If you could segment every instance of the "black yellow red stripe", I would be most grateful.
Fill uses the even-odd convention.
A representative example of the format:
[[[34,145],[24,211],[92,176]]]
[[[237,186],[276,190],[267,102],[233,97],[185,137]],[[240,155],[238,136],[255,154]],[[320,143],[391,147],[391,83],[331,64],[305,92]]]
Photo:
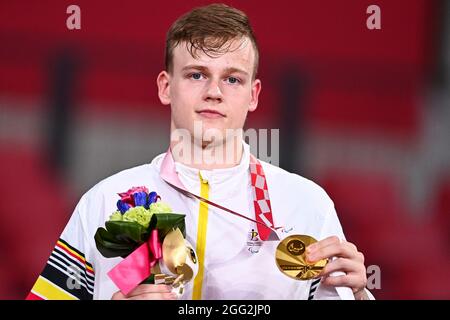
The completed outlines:
[[[41,276],[40,275],[32,289],[31,293],[32,292],[34,296],[38,296],[44,299],[49,300],[77,300],[78,298],[52,283],[51,281]]]
[[[55,299],[59,300],[74,299],[90,300],[93,299],[95,279],[95,274],[92,265],[86,261],[85,255],[80,251],[62,239],[58,239],[54,249],[51,254],[44,269],[27,297],[30,300]]]
[[[94,270],[92,266],[89,262],[87,262],[83,254],[79,251],[73,247],[68,244],[68,243],[61,239],[60,238],[57,242],[56,246],[61,249],[63,250],[86,266],[86,270],[92,274],[94,274]]]

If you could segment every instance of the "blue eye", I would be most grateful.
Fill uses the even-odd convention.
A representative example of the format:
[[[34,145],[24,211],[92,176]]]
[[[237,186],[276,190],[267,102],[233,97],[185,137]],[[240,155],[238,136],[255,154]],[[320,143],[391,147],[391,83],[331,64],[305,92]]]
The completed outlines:
[[[191,78],[193,78],[195,80],[200,80],[202,76],[201,73],[193,73],[192,75],[191,73]]]
[[[238,80],[240,79],[238,79],[234,77],[229,77],[228,80],[229,83],[234,84],[241,82]]]

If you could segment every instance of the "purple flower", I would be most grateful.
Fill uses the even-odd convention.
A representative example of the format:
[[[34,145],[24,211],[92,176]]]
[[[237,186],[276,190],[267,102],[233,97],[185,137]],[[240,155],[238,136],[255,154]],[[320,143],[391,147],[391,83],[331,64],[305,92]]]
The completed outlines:
[[[118,200],[117,203],[117,207],[119,211],[123,214],[129,209],[132,207],[130,204],[126,203],[123,201],[122,200]]]
[[[147,203],[147,195],[146,193],[141,191],[142,192],[135,192],[133,195],[134,202],[136,207],[139,206],[143,206],[145,207]]]
[[[152,191],[152,193],[151,191],[148,197],[147,205],[147,209],[151,204],[156,202],[159,197],[156,192]]]

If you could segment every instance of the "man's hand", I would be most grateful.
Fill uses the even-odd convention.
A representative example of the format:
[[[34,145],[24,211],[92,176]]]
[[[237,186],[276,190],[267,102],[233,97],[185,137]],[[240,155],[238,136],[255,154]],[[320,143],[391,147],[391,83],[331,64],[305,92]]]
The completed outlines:
[[[171,292],[171,287],[166,285],[143,284],[138,286],[132,291],[128,295],[124,295],[121,291],[114,293],[111,300],[176,300],[177,298],[176,294]]]
[[[325,266],[320,275],[322,278],[321,282],[326,285],[335,286],[343,286],[350,287],[357,299],[363,299],[366,295],[364,289],[367,283],[366,269],[364,263],[364,256],[353,243],[342,241],[336,236],[332,236],[315,243],[306,248],[306,255],[308,262],[315,262],[323,259],[327,259],[333,257],[337,257]],[[338,271],[342,271],[347,274],[340,276],[328,276],[332,273]]]

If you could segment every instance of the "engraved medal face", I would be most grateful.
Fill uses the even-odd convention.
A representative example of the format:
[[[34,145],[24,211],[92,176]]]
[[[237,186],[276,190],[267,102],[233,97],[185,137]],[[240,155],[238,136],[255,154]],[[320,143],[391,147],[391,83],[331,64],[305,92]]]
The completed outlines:
[[[298,280],[309,280],[318,276],[326,264],[328,259],[321,260],[313,264],[308,263],[306,260],[305,248],[309,245],[318,241],[314,239],[315,238],[305,235],[292,235],[281,241],[276,250],[276,263],[280,271],[289,277]]]

